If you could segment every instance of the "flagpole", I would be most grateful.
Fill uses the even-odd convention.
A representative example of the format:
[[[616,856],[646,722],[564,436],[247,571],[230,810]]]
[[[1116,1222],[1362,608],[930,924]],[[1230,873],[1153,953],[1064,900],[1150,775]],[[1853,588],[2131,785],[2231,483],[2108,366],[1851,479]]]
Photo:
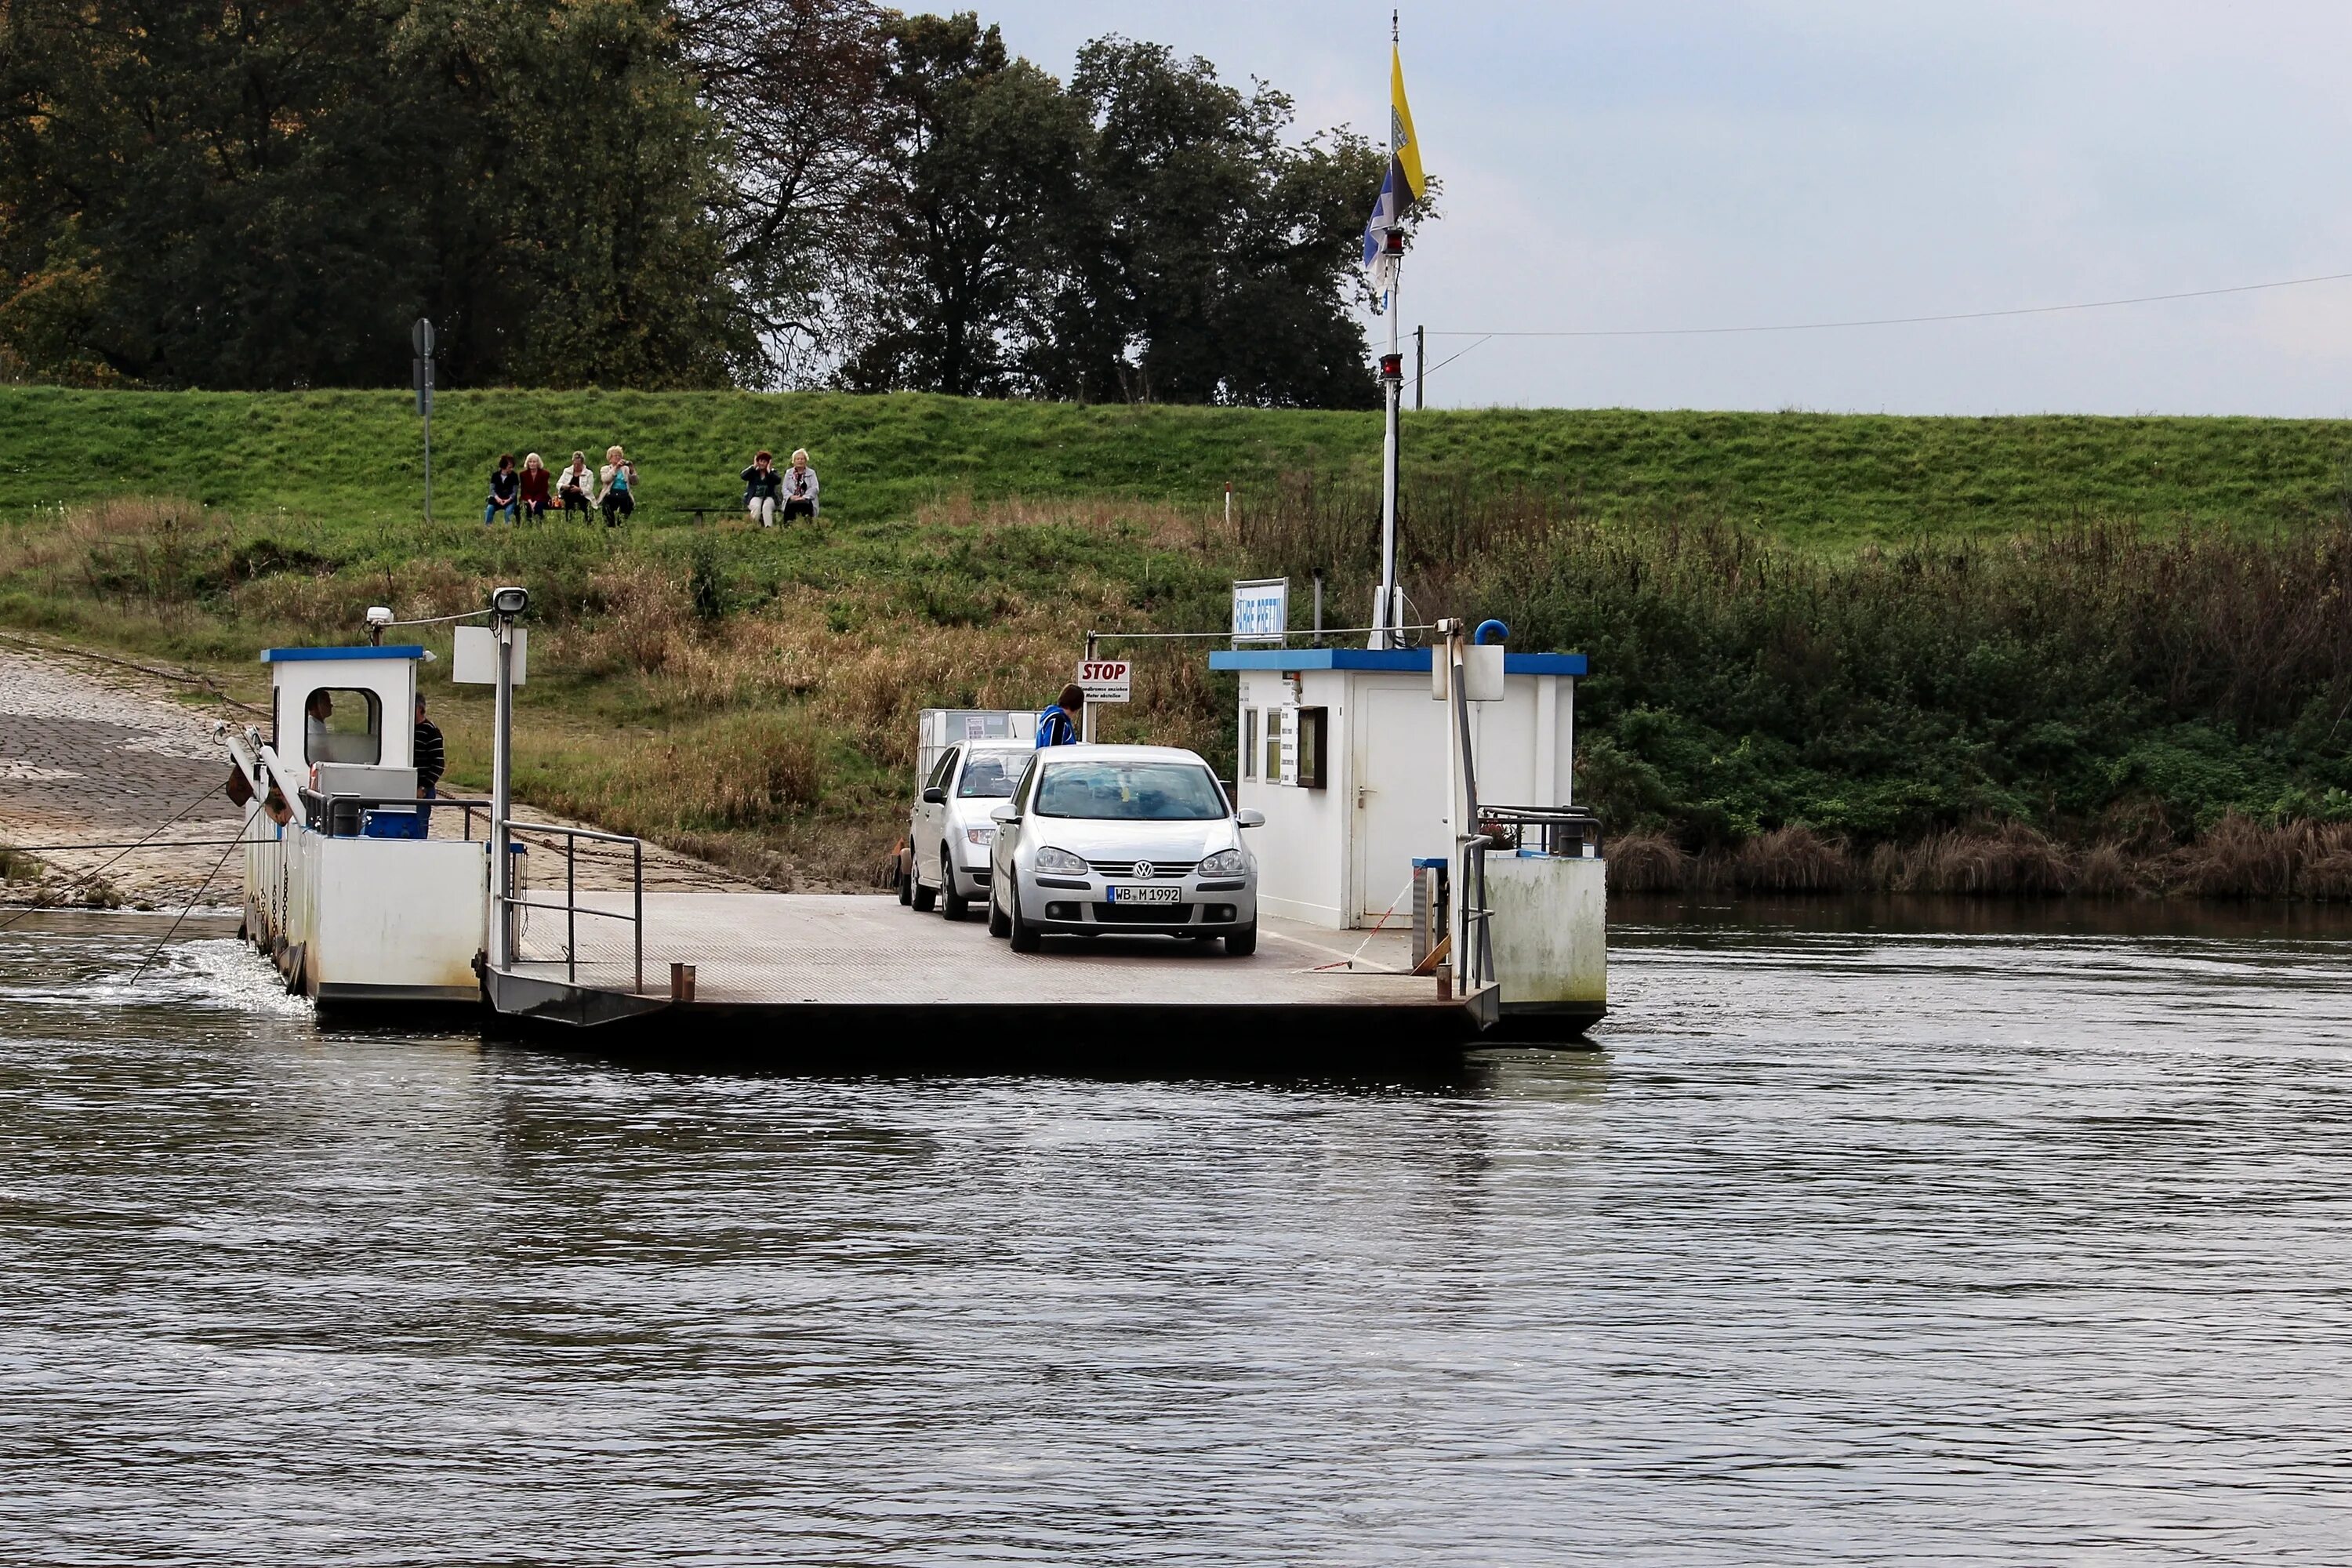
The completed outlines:
[[[1382,363],[1385,423],[1382,477],[1382,523],[1381,586],[1373,615],[1371,647],[1383,648],[1398,646],[1395,629],[1401,623],[1394,612],[1397,590],[1396,528],[1399,442],[1398,423],[1402,379],[1397,286],[1391,271],[1388,304],[1388,350]]]
[[[1387,264],[1388,344],[1381,365],[1385,410],[1382,479],[1381,574],[1373,613],[1369,647],[1378,650],[1398,646],[1396,605],[1396,514],[1398,468],[1398,423],[1402,380],[1402,361],[1398,309],[1402,192],[1396,204],[1389,215],[1390,226],[1381,238]],[[1396,163],[1399,127],[1392,111],[1388,140],[1391,170]],[[1391,10],[1392,52],[1399,41],[1398,15]]]

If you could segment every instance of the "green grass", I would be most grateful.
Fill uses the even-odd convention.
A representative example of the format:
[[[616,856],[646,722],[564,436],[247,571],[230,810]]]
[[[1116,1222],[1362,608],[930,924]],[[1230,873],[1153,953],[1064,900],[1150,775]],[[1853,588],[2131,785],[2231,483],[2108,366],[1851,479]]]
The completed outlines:
[[[2352,477],[2352,427],[2336,421],[2059,416],[1940,418],[1780,414],[1501,409],[1408,413],[1403,439],[1406,479],[1569,498],[1583,516],[1606,521],[1695,513],[1736,520],[1795,541],[1828,546],[1936,533],[1998,533],[2090,517],[2158,522],[2294,523],[2341,511]],[[1122,498],[1213,505],[1230,479],[1247,508],[1286,475],[1367,483],[1378,473],[1380,418],[1374,414],[989,403],[922,395],[556,393],[445,393],[436,405],[436,510],[448,519],[472,514],[497,452],[539,450],[556,468],[577,447],[595,456],[617,441],[641,464],[648,524],[676,523],[679,505],[734,503],[739,471],[757,447],[811,449],[833,517],[849,522],[891,522],[940,498]],[[0,514],[132,492],[184,496],[249,516],[280,511],[357,521],[407,521],[418,516],[420,429],[409,395],[395,391],[292,394],[131,393],[0,387]]]
[[[478,454],[533,446],[551,457],[623,438],[643,463],[651,526],[481,528],[469,458],[431,526],[415,515],[408,403],[397,395],[227,395],[0,390],[0,623],[192,660],[250,694],[261,645],[354,639],[368,604],[428,616],[477,608],[496,582],[531,587],[536,641],[518,776],[534,802],[766,870],[786,861],[836,877],[867,866],[901,822],[918,708],[1039,706],[1067,677],[1087,630],[1199,630],[1222,625],[1231,577],[1328,570],[1337,616],[1361,613],[1374,564],[1376,417],[1197,409],[1095,409],[913,397],[485,394],[446,397],[436,434]],[[2137,865],[2135,886],[2352,888],[2352,515],[2342,483],[2352,430],[2323,421],[1998,419],[1486,411],[1410,418],[1403,575],[1420,612],[1506,618],[1519,648],[1573,647],[1594,659],[1579,698],[1580,790],[1612,826],[1708,857],[1825,838],[1859,868],[1883,846],[1942,846],[1901,876],[1933,881],[2012,828]],[[1136,704],[1109,715],[1105,738],[1162,740],[1230,756],[1232,689],[1185,643],[1143,654]],[[730,517],[697,530],[666,507],[731,501],[745,451],[809,445],[828,484],[825,526],[752,532]],[[2173,859],[2235,824],[2306,832],[2309,875],[2241,879]],[[458,783],[485,780],[487,718],[478,692],[439,688]],[[1218,498],[1227,476],[1240,487],[1237,527],[1226,528]]]

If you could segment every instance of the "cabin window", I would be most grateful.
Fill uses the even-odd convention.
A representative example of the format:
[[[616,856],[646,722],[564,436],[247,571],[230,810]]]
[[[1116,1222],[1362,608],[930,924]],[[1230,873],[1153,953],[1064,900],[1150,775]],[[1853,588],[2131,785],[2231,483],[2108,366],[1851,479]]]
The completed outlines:
[[[1284,783],[1285,772],[1283,765],[1284,736],[1284,708],[1274,708],[1266,710],[1264,735],[1263,777],[1269,783]]]
[[[1325,760],[1327,752],[1328,710],[1325,707],[1301,707],[1297,711],[1297,784],[1302,788],[1321,789],[1326,787]]]
[[[1243,736],[1240,749],[1242,778],[1254,781],[1258,777],[1258,749],[1260,728],[1260,710],[1253,706],[1243,710]]]
[[[383,742],[382,703],[376,693],[363,689],[315,688],[303,699],[304,755],[309,762],[371,765],[381,763]]]

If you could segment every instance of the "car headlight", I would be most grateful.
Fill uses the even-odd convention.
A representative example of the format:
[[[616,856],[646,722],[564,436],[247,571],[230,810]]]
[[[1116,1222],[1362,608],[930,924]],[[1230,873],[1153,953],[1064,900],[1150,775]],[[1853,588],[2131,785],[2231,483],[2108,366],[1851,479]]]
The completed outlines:
[[[1226,877],[1245,875],[1248,868],[1246,857],[1240,848],[1229,848],[1210,855],[1199,863],[1198,874],[1206,877]]]
[[[977,847],[986,847],[992,844],[996,831],[993,827],[973,827],[965,829],[965,835],[968,844]]]
[[[1048,846],[1040,847],[1035,854],[1034,869],[1040,873],[1083,876],[1089,873],[1090,868],[1084,858],[1065,849]]]

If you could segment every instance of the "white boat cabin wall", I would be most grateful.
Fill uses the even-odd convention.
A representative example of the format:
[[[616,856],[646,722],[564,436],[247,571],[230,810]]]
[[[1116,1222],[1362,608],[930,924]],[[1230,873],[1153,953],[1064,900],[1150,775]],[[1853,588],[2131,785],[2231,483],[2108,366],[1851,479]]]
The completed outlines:
[[[1417,861],[1449,862],[1453,855],[1446,795],[1449,781],[1460,791],[1459,769],[1449,765],[1449,706],[1434,699],[1430,649],[1323,648],[1218,651],[1210,656],[1211,668],[1239,675],[1235,782],[1237,805],[1265,813],[1266,826],[1251,837],[1259,863],[1261,909],[1334,931],[1364,927],[1404,916]],[[1582,654],[1504,654],[1501,698],[1469,704],[1469,722],[1481,804],[1572,806],[1576,682],[1588,668]]]
[[[457,1002],[479,998],[474,963],[483,945],[488,854],[480,840],[426,837],[430,818],[420,813],[414,748],[417,670],[426,650],[411,647],[272,647],[261,655],[272,672],[268,732],[231,738],[228,752],[254,789],[247,817],[244,900],[247,933],[279,964],[290,985],[321,1001]],[[281,823],[269,808],[275,802],[288,816]]]
[[[414,647],[349,648],[271,648],[261,655],[272,674],[270,742],[280,758],[308,773],[313,765],[358,766],[414,771],[415,670],[425,650]],[[314,702],[327,711],[313,713]]]

